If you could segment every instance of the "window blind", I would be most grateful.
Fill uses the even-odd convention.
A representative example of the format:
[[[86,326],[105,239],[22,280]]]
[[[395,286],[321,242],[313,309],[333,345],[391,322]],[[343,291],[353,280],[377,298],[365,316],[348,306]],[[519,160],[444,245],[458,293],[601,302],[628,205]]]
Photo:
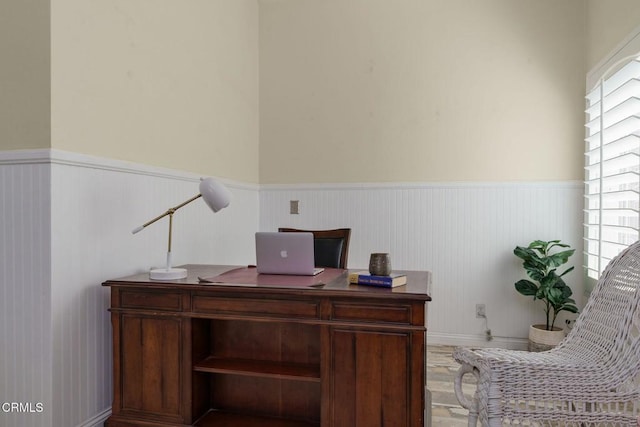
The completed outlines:
[[[640,238],[640,55],[625,59],[609,76],[603,76],[595,87],[586,95],[585,182],[585,212],[584,216],[585,238],[585,257],[587,276],[597,279],[611,259],[628,246]]]

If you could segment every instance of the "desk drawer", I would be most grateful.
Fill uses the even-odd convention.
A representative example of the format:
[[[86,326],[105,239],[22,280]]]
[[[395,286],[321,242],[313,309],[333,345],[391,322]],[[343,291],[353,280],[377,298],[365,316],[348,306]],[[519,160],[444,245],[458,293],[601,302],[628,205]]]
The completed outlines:
[[[379,323],[387,323],[407,325],[411,324],[412,318],[412,314],[411,305],[398,305],[371,303],[333,302],[331,309],[331,319],[337,321],[350,321],[370,323],[372,322]]]
[[[253,316],[260,315],[271,317],[280,317],[305,318],[314,319],[319,318],[320,306],[318,302],[307,300],[293,300],[237,298],[212,297],[200,295],[193,295],[192,308],[194,313],[249,315]]]
[[[145,309],[169,311],[182,311],[182,301],[181,294],[177,292],[164,292],[160,293],[156,292],[150,292],[134,290],[120,290],[120,307],[125,308]]]

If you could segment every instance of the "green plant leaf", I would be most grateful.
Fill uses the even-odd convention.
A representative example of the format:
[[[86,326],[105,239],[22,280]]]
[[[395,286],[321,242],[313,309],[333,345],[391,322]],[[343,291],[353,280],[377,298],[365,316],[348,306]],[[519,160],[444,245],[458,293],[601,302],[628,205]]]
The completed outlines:
[[[574,270],[574,266],[572,266],[570,267],[558,276],[560,276],[561,277],[570,272]]]
[[[538,287],[532,282],[528,280],[522,279],[515,283],[515,287],[517,291],[523,295],[528,296],[535,296],[538,291]]]
[[[533,250],[529,248],[526,248],[518,246],[514,249],[514,254],[525,261],[534,260],[539,260],[539,257],[537,253]]]
[[[551,267],[557,267],[568,262],[569,257],[576,251],[572,249],[566,251],[558,252],[554,254],[548,256],[547,260],[545,262]]]
[[[561,242],[560,240],[553,240],[548,242],[549,244],[548,248],[547,249],[548,251],[555,247],[567,248],[571,246],[570,245],[562,243]]]
[[[560,289],[562,293],[562,299],[565,301],[572,299],[570,298],[572,294],[573,293],[571,288],[565,284],[563,282],[563,286],[562,287],[558,287],[558,289]]]
[[[563,306],[562,310],[564,311],[568,311],[572,313],[578,313],[579,309],[575,305],[571,304],[567,304]]]
[[[547,248],[549,244],[553,242],[554,241],[548,242],[540,240],[535,240],[529,244],[528,248],[532,249],[536,249],[539,250],[544,253],[548,250]]]
[[[550,288],[555,287],[559,280],[563,280],[555,273],[555,270],[551,270],[539,280],[540,284],[541,287],[546,288]]]
[[[526,268],[527,275],[534,281],[538,282],[542,281],[545,276],[545,272],[539,269],[533,268]]]
[[[562,304],[563,300],[563,293],[561,289],[554,287],[548,287],[545,291],[545,296],[550,302],[554,308]]]

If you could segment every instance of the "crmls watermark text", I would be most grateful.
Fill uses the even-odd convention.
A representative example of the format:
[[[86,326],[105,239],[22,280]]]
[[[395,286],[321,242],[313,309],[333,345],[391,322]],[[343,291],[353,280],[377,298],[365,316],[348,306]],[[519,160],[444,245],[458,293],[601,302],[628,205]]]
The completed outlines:
[[[0,406],[0,412],[5,413],[42,413],[44,409],[43,403],[39,402],[3,402]]]

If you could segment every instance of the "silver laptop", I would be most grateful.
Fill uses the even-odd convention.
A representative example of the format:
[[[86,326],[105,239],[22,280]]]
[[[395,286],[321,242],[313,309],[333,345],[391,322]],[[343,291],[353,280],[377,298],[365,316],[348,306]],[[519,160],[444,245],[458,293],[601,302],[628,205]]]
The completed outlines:
[[[309,232],[257,232],[255,235],[256,249],[256,261],[257,273],[262,274],[315,275],[323,271],[325,269],[314,267],[314,243],[313,234]]]

